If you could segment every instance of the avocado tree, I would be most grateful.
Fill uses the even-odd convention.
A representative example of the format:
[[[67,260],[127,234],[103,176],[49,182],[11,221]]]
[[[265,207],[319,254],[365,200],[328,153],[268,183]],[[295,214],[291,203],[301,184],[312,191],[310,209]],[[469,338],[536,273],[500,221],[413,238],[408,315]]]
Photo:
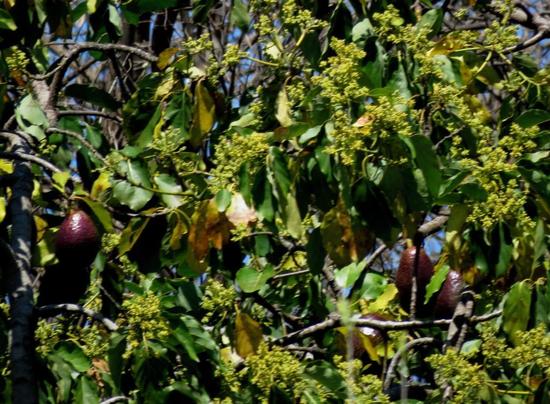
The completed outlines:
[[[0,401],[19,403],[106,403],[393,402],[548,402],[550,392],[550,302],[548,232],[550,225],[550,4],[533,0],[405,1],[241,0],[135,0],[37,1],[7,0],[0,5],[0,185],[0,281],[2,296],[0,315]]]

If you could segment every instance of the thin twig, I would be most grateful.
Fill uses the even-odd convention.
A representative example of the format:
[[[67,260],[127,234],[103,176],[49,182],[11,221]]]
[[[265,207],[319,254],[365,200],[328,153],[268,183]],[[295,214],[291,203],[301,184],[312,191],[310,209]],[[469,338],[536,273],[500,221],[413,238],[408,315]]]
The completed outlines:
[[[123,120],[116,114],[103,111],[91,110],[59,110],[59,116],[96,116],[105,118],[113,120],[120,123]]]
[[[107,163],[106,159],[94,148],[94,146],[79,133],[59,128],[49,128],[45,131],[48,133],[57,133],[72,137],[76,139],[81,143],[98,159],[105,164]]]
[[[413,340],[407,343],[396,352],[391,361],[385,378],[383,388],[386,392],[389,388],[395,372],[397,365],[400,361],[402,356],[407,352],[413,348],[417,346],[431,344],[436,340],[432,337],[426,337]]]

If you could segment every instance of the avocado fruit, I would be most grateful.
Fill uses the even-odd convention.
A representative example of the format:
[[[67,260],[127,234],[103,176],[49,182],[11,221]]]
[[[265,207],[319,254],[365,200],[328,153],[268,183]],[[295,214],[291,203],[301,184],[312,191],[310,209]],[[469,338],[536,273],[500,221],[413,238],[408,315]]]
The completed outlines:
[[[100,248],[101,242],[97,228],[95,224],[88,214],[81,210],[73,210],[65,219],[61,224],[55,240],[55,253],[61,264],[67,264],[76,267],[87,267],[93,262]]]
[[[465,284],[462,276],[458,271],[450,270],[447,275],[445,280],[436,297],[434,311],[436,318],[451,318],[460,299],[461,294]]]
[[[416,315],[423,317],[429,315],[429,311],[428,306],[424,303],[426,288],[429,283],[431,278],[434,273],[434,268],[432,262],[425,252],[423,248],[419,248],[419,253],[417,258],[417,246],[412,246],[403,251],[400,260],[399,266],[396,273],[395,284],[399,293],[400,304],[405,311],[410,311],[411,295],[413,281],[413,277],[415,269],[415,261],[418,260],[418,265],[416,275],[417,292],[416,299]]]
[[[361,327],[353,327],[351,330],[351,337],[349,341],[351,342],[353,349],[353,358],[361,358],[367,351],[365,344],[370,342],[370,346],[375,347],[384,341],[384,332],[378,329],[366,326]],[[340,327],[336,336],[336,348],[339,353],[345,355],[347,354],[347,346],[348,340],[347,336],[349,331],[346,327]],[[369,319],[382,321],[387,319],[377,314],[371,313],[362,317],[362,319]],[[364,340],[368,338],[368,342]]]

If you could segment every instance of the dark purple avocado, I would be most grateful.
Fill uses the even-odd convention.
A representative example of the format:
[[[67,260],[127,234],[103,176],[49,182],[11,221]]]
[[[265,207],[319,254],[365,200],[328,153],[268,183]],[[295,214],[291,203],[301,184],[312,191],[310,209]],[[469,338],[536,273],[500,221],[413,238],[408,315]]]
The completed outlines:
[[[461,293],[465,285],[461,274],[454,270],[450,270],[437,296],[435,307],[435,316],[438,318],[451,318],[460,299]]]
[[[417,249],[415,246],[405,249],[401,256],[399,266],[396,274],[395,283],[399,293],[400,304],[406,311],[410,310],[411,293],[416,253]],[[425,252],[421,247],[418,259],[417,278],[417,296],[416,301],[417,315],[424,316],[428,314],[428,310],[424,302],[426,288],[434,272],[433,264]]]
[[[84,211],[76,210],[70,213],[62,223],[56,236],[55,245],[56,255],[61,263],[73,265],[76,267],[84,267],[90,265],[96,257],[100,247],[100,237],[93,221]]]

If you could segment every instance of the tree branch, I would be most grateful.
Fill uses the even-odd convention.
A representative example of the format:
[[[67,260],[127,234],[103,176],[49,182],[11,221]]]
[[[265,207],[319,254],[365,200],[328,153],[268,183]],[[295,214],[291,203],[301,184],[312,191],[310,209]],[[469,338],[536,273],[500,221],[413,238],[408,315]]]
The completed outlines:
[[[12,189],[12,195],[9,205],[9,213],[11,218],[12,228],[10,244],[14,254],[14,264],[7,269],[7,290],[10,302],[10,360],[12,384],[12,402],[20,404],[38,403],[36,379],[34,368],[34,326],[33,315],[34,307],[31,270],[31,245],[33,220],[31,198],[33,187],[33,177],[29,161],[15,161],[13,175],[15,179]],[[19,155],[27,155],[29,148],[27,144],[15,135],[12,139],[12,154]]]
[[[113,120],[120,123],[122,122],[122,119],[118,116],[116,114],[103,111],[91,110],[59,110],[59,116],[96,116],[105,118]]]
[[[407,343],[397,351],[391,361],[384,381],[383,390],[388,391],[396,369],[397,365],[400,361],[402,356],[411,349],[417,346],[431,344],[436,340],[432,337],[425,337],[413,340]]]
[[[79,133],[59,128],[53,127],[46,130],[47,133],[57,133],[69,136],[79,141],[83,145],[98,159],[104,164],[106,164],[106,160],[94,147],[94,146]]]
[[[70,313],[76,313],[83,314],[89,317],[94,320],[103,324],[107,330],[111,331],[115,331],[119,328],[113,321],[105,317],[101,314],[77,304],[55,304],[51,305],[47,305],[43,306],[37,308],[37,312],[38,316],[43,317],[48,317],[57,314],[65,312]]]
[[[41,158],[34,155],[25,153],[17,152],[0,152],[0,158],[8,159],[13,160],[23,161],[35,163],[48,170],[52,172],[59,172],[63,171],[51,163]]]

